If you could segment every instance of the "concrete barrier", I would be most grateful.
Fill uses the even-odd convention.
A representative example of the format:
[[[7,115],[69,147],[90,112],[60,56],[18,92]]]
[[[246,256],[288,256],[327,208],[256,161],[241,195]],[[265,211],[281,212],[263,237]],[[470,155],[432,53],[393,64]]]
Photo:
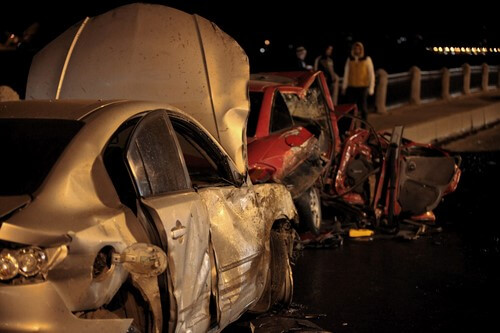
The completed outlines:
[[[406,84],[408,83],[400,78],[408,73],[397,73],[389,74],[383,69],[378,69],[376,73],[377,79],[375,94],[375,108],[378,113],[382,114],[386,113],[388,109],[404,104],[418,105],[421,103],[438,98],[449,101],[461,95],[470,95],[471,93],[486,92],[490,89],[495,88],[500,89],[500,66],[495,66],[491,67],[485,63],[480,66],[471,66],[466,63],[461,68],[456,68],[452,69],[444,68],[440,70],[422,72],[418,67],[413,66],[409,71],[410,84],[400,92],[400,98],[387,98],[388,86],[394,87],[399,84]],[[431,98],[422,95],[422,79],[429,79],[429,76],[438,76],[441,75],[441,92],[436,92],[435,96]],[[463,80],[458,90],[455,84],[452,94],[450,79],[451,81],[452,70],[455,78],[458,69]],[[490,71],[496,72],[496,78],[490,80]],[[480,82],[477,81],[477,74],[480,74]],[[471,81],[474,73],[474,82]],[[428,95],[428,86],[425,87]],[[398,100],[394,105],[394,100]]]
[[[490,124],[500,121],[500,102],[496,102],[489,105],[467,111],[449,115],[414,124],[405,124],[404,137],[414,141],[425,143],[430,143],[443,140],[455,136],[466,134],[474,130],[480,129]],[[382,130],[391,130],[389,127]],[[404,120],[400,121],[403,125]]]

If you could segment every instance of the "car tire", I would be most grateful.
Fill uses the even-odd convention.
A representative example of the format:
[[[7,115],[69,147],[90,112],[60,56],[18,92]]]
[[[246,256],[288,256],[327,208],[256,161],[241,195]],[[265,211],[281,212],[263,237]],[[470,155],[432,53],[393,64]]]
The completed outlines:
[[[313,186],[306,191],[294,201],[299,215],[299,222],[302,227],[307,229],[313,233],[317,235],[320,233],[321,225],[322,213],[320,193],[318,189]]]
[[[283,306],[287,307],[291,305],[293,294],[293,277],[288,250],[286,242],[281,233],[273,230],[271,233],[270,243],[271,247],[271,305],[280,304]]]

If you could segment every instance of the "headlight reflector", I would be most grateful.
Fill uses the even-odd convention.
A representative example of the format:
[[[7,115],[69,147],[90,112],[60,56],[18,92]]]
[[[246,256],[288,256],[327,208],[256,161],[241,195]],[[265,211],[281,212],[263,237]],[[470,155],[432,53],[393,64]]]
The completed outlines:
[[[33,276],[39,273],[44,265],[47,261],[47,257],[45,253],[41,249],[37,247],[27,247],[29,248],[24,248],[18,251],[17,259],[19,267],[19,273],[26,277]]]
[[[7,280],[11,279],[17,275],[19,271],[19,268],[18,263],[16,259],[12,254],[7,252],[3,252],[0,256],[0,280]]]

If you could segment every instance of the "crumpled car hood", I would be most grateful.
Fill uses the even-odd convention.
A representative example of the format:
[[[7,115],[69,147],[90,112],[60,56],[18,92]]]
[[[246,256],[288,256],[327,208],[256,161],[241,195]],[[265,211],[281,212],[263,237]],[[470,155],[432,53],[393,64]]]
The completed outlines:
[[[117,8],[99,16],[88,18],[70,28],[40,51],[33,59],[27,83],[26,99],[128,99],[166,102],[188,113],[201,122],[220,143],[235,163],[241,175],[246,173],[246,139],[245,130],[249,107],[247,88],[249,78],[249,67],[247,55],[236,42],[213,23],[197,15],[191,15],[169,7],[145,4],[132,4]]]

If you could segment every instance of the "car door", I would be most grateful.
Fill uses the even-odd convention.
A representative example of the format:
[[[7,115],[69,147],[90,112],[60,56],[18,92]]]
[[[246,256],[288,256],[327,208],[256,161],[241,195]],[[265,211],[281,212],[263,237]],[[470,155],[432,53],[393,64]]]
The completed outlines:
[[[261,296],[265,286],[269,265],[269,248],[265,246],[269,239],[270,225],[266,224],[258,204],[258,196],[253,189],[241,184],[236,178],[229,160],[212,139],[193,124],[181,119],[171,119],[182,150],[190,177],[207,209],[210,221],[211,239],[215,255],[217,272],[217,285],[220,315],[219,323],[221,327],[234,320],[252,305]]]
[[[165,290],[161,291],[164,318],[169,318],[169,331],[184,332],[190,330],[205,331],[209,328],[210,320],[209,306],[210,300],[210,281],[209,232],[208,216],[199,195],[193,190],[167,113],[163,110],[157,110],[149,113],[139,121],[129,139],[126,151],[127,163],[140,199],[142,209],[160,236],[162,245],[168,257],[168,295]],[[170,303],[169,309],[164,305]]]

